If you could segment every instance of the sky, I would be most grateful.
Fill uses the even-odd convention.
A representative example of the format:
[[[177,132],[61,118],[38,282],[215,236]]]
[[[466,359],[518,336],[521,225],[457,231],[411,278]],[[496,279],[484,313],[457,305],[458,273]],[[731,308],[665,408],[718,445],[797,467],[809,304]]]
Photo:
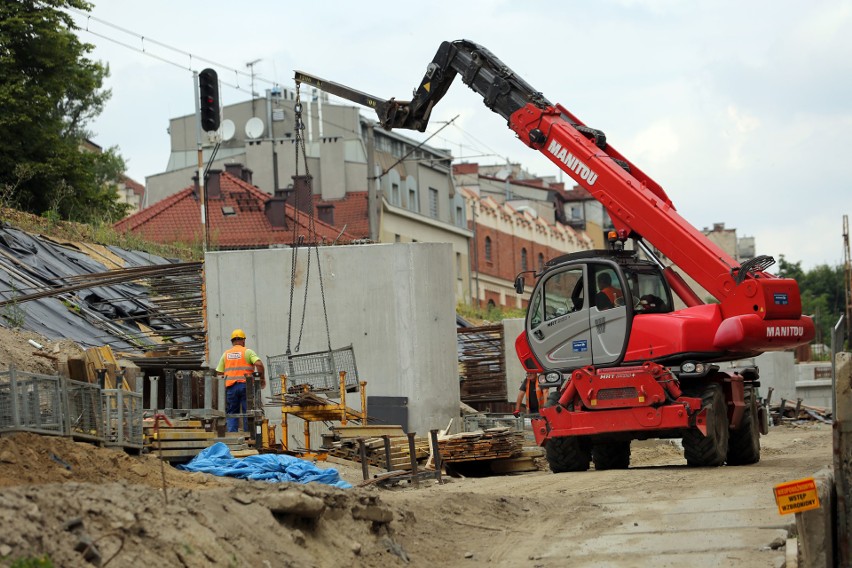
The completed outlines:
[[[844,262],[843,215],[852,215],[852,2],[840,0],[538,0],[436,0],[420,5],[380,0],[365,3],[324,0],[307,2],[201,0],[147,0],[143,2],[95,0],[89,18],[74,14],[82,40],[95,46],[90,57],[109,64],[111,97],[101,115],[89,125],[95,142],[105,148],[116,146],[128,164],[128,175],[138,181],[165,170],[169,155],[168,119],[194,113],[193,71],[213,66],[222,82],[223,105],[249,100],[252,69],[259,94],[276,85],[294,88],[293,70],[300,70],[385,98],[409,99],[442,40],[468,39],[485,47],[552,102],[561,104],[587,125],[606,132],[608,142],[663,187],[681,215],[699,230],[720,222],[756,240],[756,252],[800,263],[806,271],[823,264],[838,266]],[[430,146],[449,149],[462,160],[486,164],[519,162],[537,176],[561,176],[560,170],[542,155],[518,141],[503,119],[489,110],[458,78],[434,110],[427,134],[400,132],[421,141],[436,131],[458,114],[458,118],[429,141]]]

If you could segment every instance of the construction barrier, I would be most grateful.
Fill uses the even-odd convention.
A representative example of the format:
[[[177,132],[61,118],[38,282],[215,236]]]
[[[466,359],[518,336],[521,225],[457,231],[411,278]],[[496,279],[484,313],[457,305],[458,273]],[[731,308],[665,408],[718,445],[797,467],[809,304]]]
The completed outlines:
[[[100,387],[96,384],[65,379],[64,383],[67,402],[67,429],[66,433],[76,439],[100,442],[104,441],[104,424],[102,408],[102,396]]]
[[[9,371],[0,372],[0,432],[9,431],[27,431],[41,434],[64,435],[67,429],[65,418],[65,399],[62,377],[42,375],[18,371],[11,367]]]
[[[119,446],[129,449],[142,449],[143,443],[143,407],[141,394],[121,389],[103,389],[101,393],[104,430],[104,443],[108,446]]]

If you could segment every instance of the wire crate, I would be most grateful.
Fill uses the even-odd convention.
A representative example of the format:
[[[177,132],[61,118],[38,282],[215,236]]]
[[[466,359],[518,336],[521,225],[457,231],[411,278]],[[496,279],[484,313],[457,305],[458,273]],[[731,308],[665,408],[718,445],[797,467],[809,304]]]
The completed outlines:
[[[500,427],[507,427],[520,432],[524,430],[524,417],[515,417],[511,414],[480,413],[478,414],[471,414],[464,416],[464,431],[469,432]]]
[[[0,431],[28,431],[45,434],[65,435],[63,388],[61,376],[42,375],[9,369],[11,370],[0,373]]]
[[[97,384],[75,381],[65,379],[65,387],[67,406],[67,434],[77,439],[83,439],[97,441],[104,441],[104,429],[102,399],[101,390]]]
[[[285,388],[282,384],[282,376],[286,377],[286,392],[296,392],[307,386],[309,390],[317,392],[326,392],[339,391],[339,372],[345,371],[345,386],[346,392],[354,392],[358,390],[359,379],[352,345],[344,348],[320,352],[271,356],[267,357],[267,366],[269,370],[270,384],[272,395],[277,396],[282,394]]]
[[[121,389],[102,389],[102,400],[103,429],[105,445],[141,449],[143,445],[143,407],[141,394]]]

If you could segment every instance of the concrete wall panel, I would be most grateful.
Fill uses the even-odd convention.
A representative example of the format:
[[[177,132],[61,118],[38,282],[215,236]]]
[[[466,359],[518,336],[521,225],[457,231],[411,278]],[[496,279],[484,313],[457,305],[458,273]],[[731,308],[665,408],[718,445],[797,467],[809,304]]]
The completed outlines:
[[[324,247],[319,250],[332,349],[353,345],[360,377],[367,382],[367,396],[408,396],[410,430],[426,435],[431,428],[444,428],[451,418],[458,416],[459,388],[458,382],[453,283],[453,257],[451,245],[436,243]],[[291,249],[275,249],[250,251],[214,252],[206,254],[209,336],[212,366],[229,346],[230,331],[237,326],[246,330],[249,345],[266,361],[267,357],[287,352]],[[305,322],[299,354],[323,351],[328,347],[315,254],[312,250],[310,274],[306,279],[307,249],[299,249],[290,332],[290,349],[295,353],[303,310]],[[290,421],[291,432],[301,439],[302,425]],[[267,408],[267,416],[274,422],[280,416],[275,408]],[[350,394],[346,402],[357,408],[357,395]],[[305,281],[309,280],[307,305],[303,308]]]

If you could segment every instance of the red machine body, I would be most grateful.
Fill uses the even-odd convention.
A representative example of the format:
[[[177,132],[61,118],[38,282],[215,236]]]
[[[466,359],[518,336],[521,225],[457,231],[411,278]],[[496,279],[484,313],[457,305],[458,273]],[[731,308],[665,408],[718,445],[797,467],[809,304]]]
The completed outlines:
[[[509,128],[529,147],[544,154],[605,207],[613,223],[619,248],[630,238],[647,259],[618,250],[570,255],[549,261],[535,279],[524,331],[516,340],[516,352],[526,371],[539,374],[539,385],[553,390],[539,418],[532,420],[537,441],[546,448],[551,470],[564,471],[587,469],[591,460],[598,469],[628,466],[630,439],[657,437],[682,437],[689,465],[749,464],[759,460],[759,431],[766,431],[766,410],[757,404],[758,369],[722,370],[713,363],[753,356],[764,351],[787,349],[810,341],[816,333],[811,318],[802,315],[798,285],[794,280],[776,277],[765,271],[775,260],[760,256],[741,265],[680,216],[663,188],[607,142],[604,132],[588,127],[562,105],[551,103],[484,47],[466,40],[442,43],[410,101],[386,100],[297,71],[296,79],[375,109],[383,127],[425,130],[433,107],[443,97],[456,75],[482,97],[486,106],[507,120]],[[593,281],[602,272],[608,272],[636,297],[620,307],[593,305]],[[646,241],[719,301],[706,304],[670,266],[666,266],[647,245]],[[560,308],[554,300],[556,287],[547,288],[561,278],[571,283],[575,292],[562,294]],[[649,304],[638,290],[650,283],[658,292]],[[681,299],[686,308],[673,310],[672,292]],[[515,283],[519,294],[528,290],[521,275]]]

